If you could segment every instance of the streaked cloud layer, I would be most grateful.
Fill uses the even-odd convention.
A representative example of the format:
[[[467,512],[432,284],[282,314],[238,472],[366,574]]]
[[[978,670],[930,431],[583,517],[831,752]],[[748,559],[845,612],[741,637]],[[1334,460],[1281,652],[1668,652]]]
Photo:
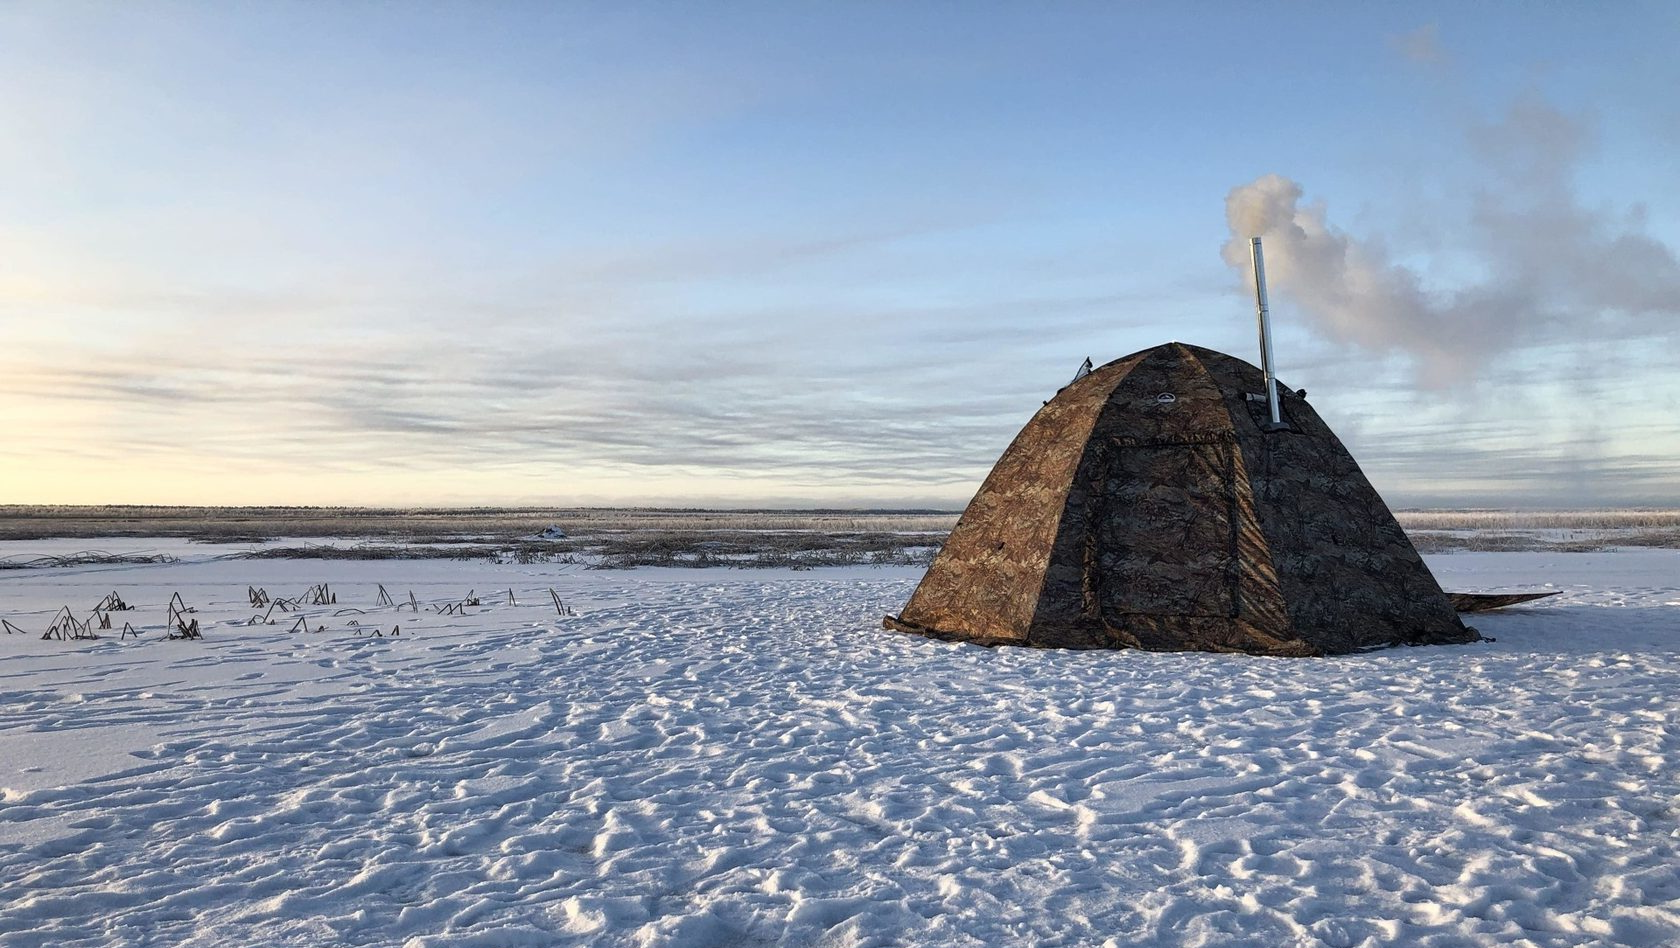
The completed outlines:
[[[1673,301],[1680,191],[1658,168],[1680,133],[1680,110],[1659,92],[1679,77],[1654,34],[1675,22],[1663,8],[1627,8],[1583,41],[1568,9],[1530,14],[1535,35],[1503,44],[1498,10],[1195,15],[1109,8],[984,9],[957,24],[941,5],[819,9],[744,5],[690,12],[654,6],[199,7],[35,4],[0,10],[0,174],[0,493],[10,502],[459,503],[560,502],[961,504],[1013,433],[1087,354],[1100,361],[1175,337],[1246,355],[1254,346],[1245,286],[1221,259],[1229,192],[1250,186],[1277,263],[1280,358],[1396,503],[1671,503],[1680,487],[1680,388],[1658,354],[1680,342]],[[1254,31],[1275,32],[1274,62],[1251,70]],[[1290,248],[1286,228],[1304,225],[1318,237]],[[1306,280],[1289,269],[1313,252],[1321,264]]]

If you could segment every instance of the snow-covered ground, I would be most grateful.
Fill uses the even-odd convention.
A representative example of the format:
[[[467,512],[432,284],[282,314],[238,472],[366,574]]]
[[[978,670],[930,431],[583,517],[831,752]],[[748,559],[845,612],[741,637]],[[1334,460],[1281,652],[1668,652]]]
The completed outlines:
[[[558,566],[421,561],[215,561],[225,548],[115,540],[105,548],[167,550],[177,564],[0,571],[0,615],[31,632],[0,639],[0,945],[217,945],[1669,945],[1680,943],[1680,551],[1458,554],[1430,560],[1448,589],[1559,587],[1564,595],[1473,621],[1497,642],[1305,661],[1210,655],[989,650],[895,635],[878,624],[914,587],[916,568],[593,572]],[[138,609],[112,617],[146,629],[140,640],[39,641],[60,605],[82,614],[113,589]],[[340,603],[306,610],[327,632],[290,632],[296,613],[250,627],[247,585],[286,596],[329,582]],[[204,641],[163,641],[164,606],[174,591],[198,609]],[[444,605],[475,589],[483,604],[456,615],[373,608],[377,582],[398,598]],[[551,586],[578,615],[556,616]]]

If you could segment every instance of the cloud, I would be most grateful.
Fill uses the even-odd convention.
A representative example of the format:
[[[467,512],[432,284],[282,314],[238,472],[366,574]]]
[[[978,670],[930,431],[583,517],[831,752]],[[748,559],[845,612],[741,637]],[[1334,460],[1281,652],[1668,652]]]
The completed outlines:
[[[1409,358],[1419,383],[1436,388],[1479,378],[1487,364],[1519,349],[1571,338],[1627,339],[1648,336],[1673,337],[1680,310],[1680,261],[1673,249],[1646,233],[1642,207],[1619,210],[1587,206],[1576,191],[1573,176],[1595,139],[1590,125],[1531,95],[1515,101],[1499,119],[1471,127],[1466,145],[1484,177],[1478,189],[1459,196],[1460,215],[1447,214],[1434,223],[1436,245],[1461,245],[1479,277],[1458,283],[1430,282],[1415,268],[1396,261],[1381,239],[1356,236],[1335,225],[1324,202],[1308,202],[1303,184],[1273,173],[1233,189],[1225,201],[1230,238],[1222,250],[1225,261],[1249,280],[1248,237],[1264,237],[1269,288],[1297,305],[1313,330],[1335,343]],[[1401,195],[1422,205],[1423,195]]]
[[[646,484],[691,480],[698,497],[718,483],[767,484],[781,496],[921,497],[960,501],[1014,431],[1073,367],[1061,344],[1037,353],[1046,336],[1083,336],[1092,313],[1114,305],[1112,295],[868,309],[836,303],[809,311],[747,311],[702,322],[578,320],[559,325],[538,311],[454,339],[356,320],[306,334],[205,333],[184,345],[174,332],[109,338],[92,354],[73,338],[0,357],[0,392],[18,411],[0,430],[32,460],[93,457],[119,448],[125,464],[148,469],[200,468],[222,477],[294,465],[322,473],[378,479],[416,471],[497,473],[493,492],[548,476],[550,500],[575,499],[579,484],[617,483],[631,498],[650,496]],[[206,293],[176,300],[191,325],[249,304],[243,293],[219,302]],[[449,300],[455,323],[474,324],[471,299]],[[1031,383],[1039,355],[1046,361],[1040,386]],[[980,376],[993,379],[982,397],[974,393]],[[316,302],[329,313],[344,307],[331,299]]]
[[[1438,25],[1431,23],[1409,32],[1390,37],[1390,45],[1409,61],[1426,66],[1435,66],[1447,63],[1447,56],[1440,44]]]

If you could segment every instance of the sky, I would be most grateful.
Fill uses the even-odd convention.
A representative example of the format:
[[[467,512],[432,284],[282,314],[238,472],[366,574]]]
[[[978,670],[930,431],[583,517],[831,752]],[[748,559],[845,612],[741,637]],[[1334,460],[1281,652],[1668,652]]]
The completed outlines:
[[[1089,355],[1097,364],[1174,339],[1257,359],[1245,237],[1265,237],[1279,378],[1309,395],[1392,506],[1578,507],[1680,504],[1680,96],[1680,7],[1672,4],[983,3],[94,3],[0,2],[0,503],[844,506],[961,508],[1014,434]]]

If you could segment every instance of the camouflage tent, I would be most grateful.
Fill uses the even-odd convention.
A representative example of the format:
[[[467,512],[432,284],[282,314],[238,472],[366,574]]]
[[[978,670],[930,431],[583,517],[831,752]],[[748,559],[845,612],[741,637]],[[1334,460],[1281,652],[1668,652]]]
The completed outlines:
[[[1301,394],[1279,386],[1285,429],[1270,431],[1262,372],[1246,362],[1215,351],[1172,342],[1110,362],[1069,384],[1038,412],[999,459],[901,614],[885,621],[891,629],[982,643],[1054,647],[1232,651],[1293,656],[1334,654],[1403,643],[1456,643],[1476,641],[1358,465]]]

